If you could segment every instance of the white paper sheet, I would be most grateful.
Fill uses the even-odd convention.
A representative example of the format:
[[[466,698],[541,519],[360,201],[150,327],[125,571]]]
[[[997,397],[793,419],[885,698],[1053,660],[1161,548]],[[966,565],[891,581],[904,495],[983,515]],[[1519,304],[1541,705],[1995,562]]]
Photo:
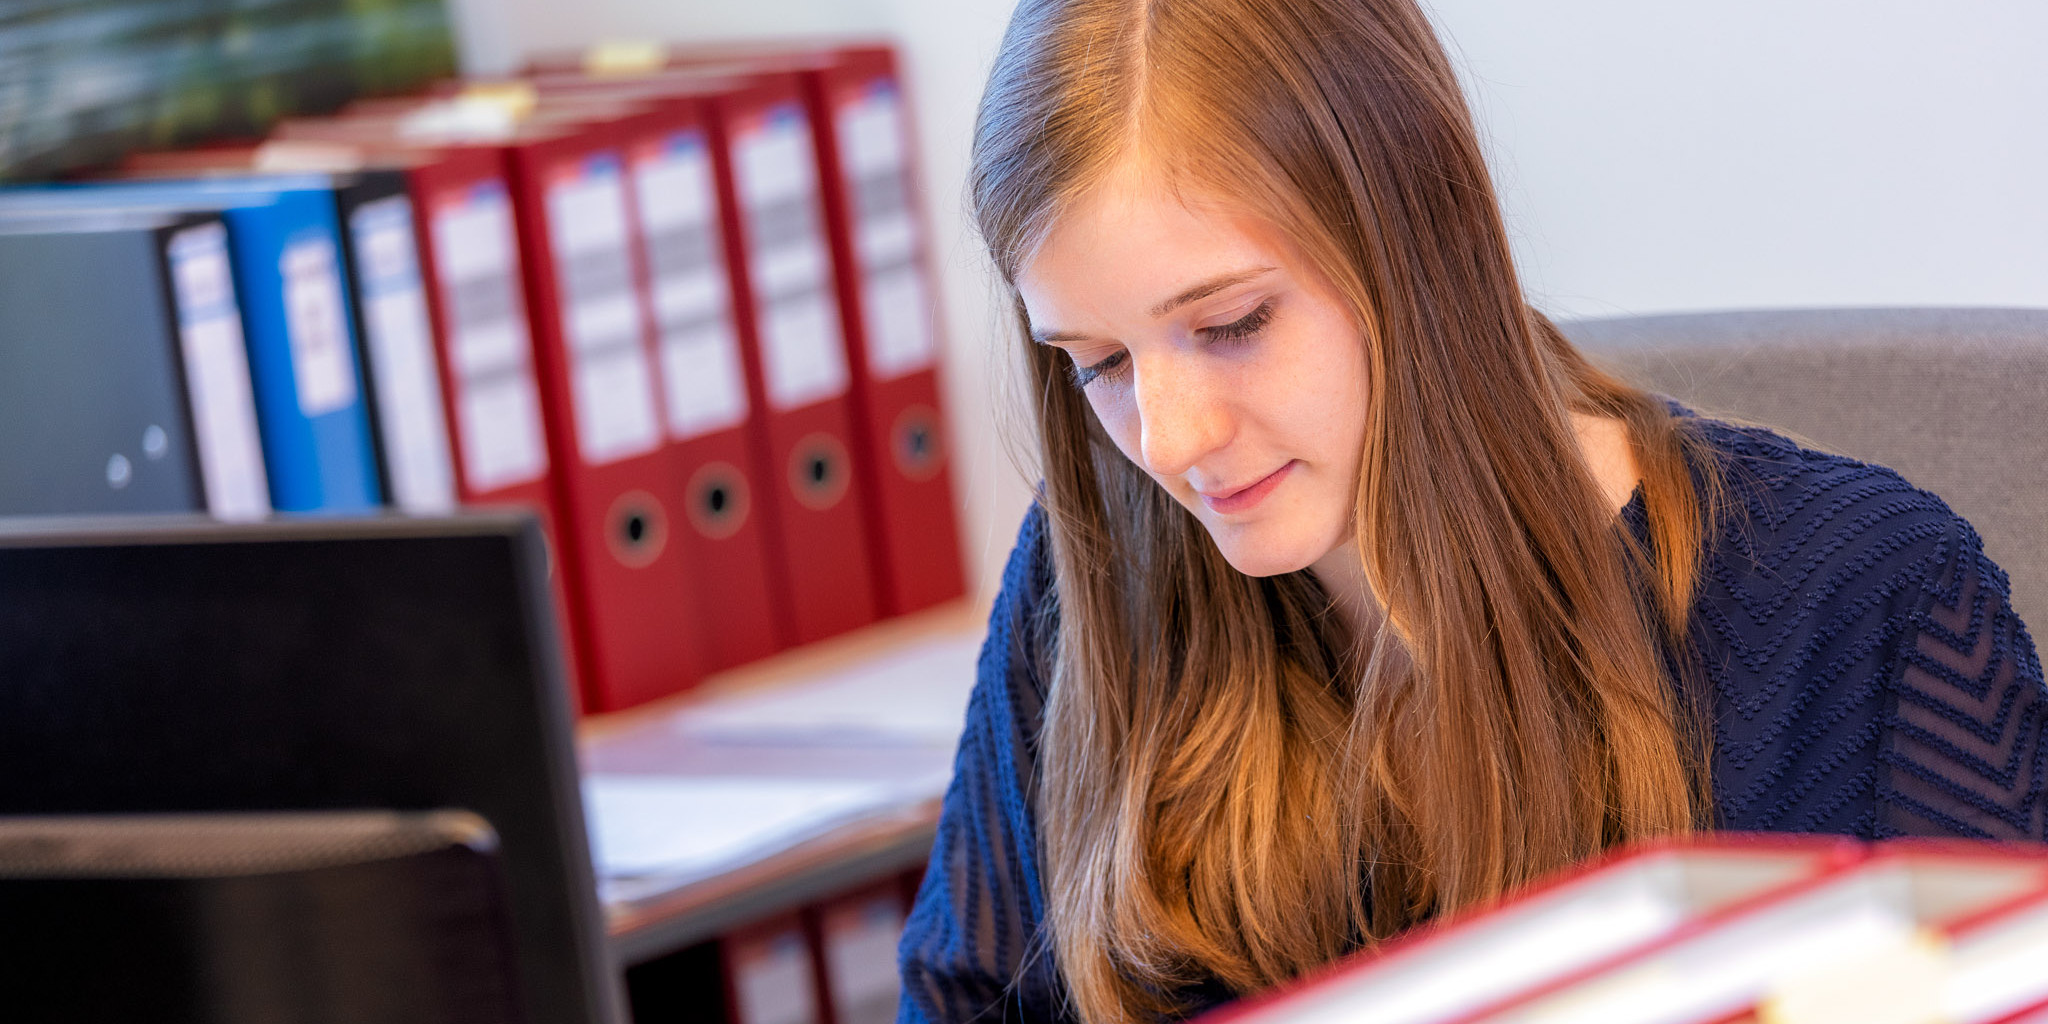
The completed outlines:
[[[676,728],[688,736],[709,739],[759,739],[801,737],[816,740],[943,745],[950,749],[962,731],[968,699],[973,687],[981,638],[977,635],[951,634],[861,664],[845,671],[795,685],[778,686],[758,694],[737,694],[677,715]]]
[[[595,868],[602,879],[658,876],[678,882],[705,875],[767,855],[897,799],[901,787],[878,782],[771,778],[593,774],[582,779],[583,794]]]

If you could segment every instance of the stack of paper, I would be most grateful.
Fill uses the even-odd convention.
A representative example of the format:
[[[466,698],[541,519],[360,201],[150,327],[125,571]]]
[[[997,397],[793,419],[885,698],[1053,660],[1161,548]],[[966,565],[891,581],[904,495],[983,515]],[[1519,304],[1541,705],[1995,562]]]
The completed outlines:
[[[584,777],[583,790],[595,870],[608,883],[606,896],[628,898],[630,892],[650,887],[618,884],[643,879],[659,883],[651,888],[671,888],[744,865],[903,800],[900,788],[885,783],[807,779],[599,774]]]
[[[746,866],[867,818],[919,805],[943,795],[973,682],[979,637],[949,632],[839,671],[687,705],[666,716],[605,737],[585,749],[583,795],[595,866],[606,902],[632,902]]]

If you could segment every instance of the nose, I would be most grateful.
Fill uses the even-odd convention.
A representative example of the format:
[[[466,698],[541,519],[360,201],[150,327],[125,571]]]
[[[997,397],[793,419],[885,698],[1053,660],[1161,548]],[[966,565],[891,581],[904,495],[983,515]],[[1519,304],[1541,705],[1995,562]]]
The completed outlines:
[[[1145,469],[1158,476],[1180,476],[1199,462],[1204,456],[1229,442],[1234,424],[1223,391],[1197,354],[1160,353],[1138,366],[1134,382],[1135,398],[1140,421],[1140,453]]]

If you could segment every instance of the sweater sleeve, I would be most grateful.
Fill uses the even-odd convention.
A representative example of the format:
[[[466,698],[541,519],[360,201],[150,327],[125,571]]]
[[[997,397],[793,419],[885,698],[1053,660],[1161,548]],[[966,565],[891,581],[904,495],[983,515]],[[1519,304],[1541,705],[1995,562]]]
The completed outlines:
[[[1043,513],[1035,506],[1027,516],[1004,576],[981,655],[952,779],[944,800],[933,853],[898,949],[903,990],[898,1019],[903,1024],[1060,1020],[1061,999],[1041,929],[1044,912],[1034,818],[1035,739],[1044,690],[1041,668],[1050,628],[1050,577],[1045,548]]]
[[[2007,575],[1984,554],[1980,538],[1966,521],[1953,516],[1929,552],[1914,613],[1898,644],[1887,748],[1879,755],[1887,778],[1879,791],[1879,834],[1960,836],[2041,841],[2048,838],[2048,817],[2043,808],[2044,772],[2048,767],[2043,728],[2048,702],[2040,661],[2026,627],[2010,607]]]

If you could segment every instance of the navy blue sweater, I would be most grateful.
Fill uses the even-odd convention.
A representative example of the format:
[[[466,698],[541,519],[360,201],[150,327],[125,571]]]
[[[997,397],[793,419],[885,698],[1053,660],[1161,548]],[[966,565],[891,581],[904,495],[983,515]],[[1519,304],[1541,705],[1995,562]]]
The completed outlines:
[[[1697,419],[1721,461],[1695,471],[1722,473],[1738,512],[1711,538],[1691,623],[1711,701],[1715,746],[1710,758],[1718,828],[1839,833],[1869,838],[1924,834],[2043,840],[2044,723],[2048,700],[2033,642],[2009,606],[2007,577],[1984,555],[1978,534],[1940,500],[1884,468],[1800,447],[1769,431]],[[1043,668],[1053,633],[1052,579],[1042,514],[1034,507],[1024,524],[995,605],[931,861],[901,945],[902,1021],[1053,1021],[1067,1018],[1042,928],[1046,906],[1035,822],[1036,741],[1047,682]],[[1639,492],[1620,517],[1641,538],[1648,530]],[[1228,992],[1203,991],[1198,1002],[1227,998]]]

